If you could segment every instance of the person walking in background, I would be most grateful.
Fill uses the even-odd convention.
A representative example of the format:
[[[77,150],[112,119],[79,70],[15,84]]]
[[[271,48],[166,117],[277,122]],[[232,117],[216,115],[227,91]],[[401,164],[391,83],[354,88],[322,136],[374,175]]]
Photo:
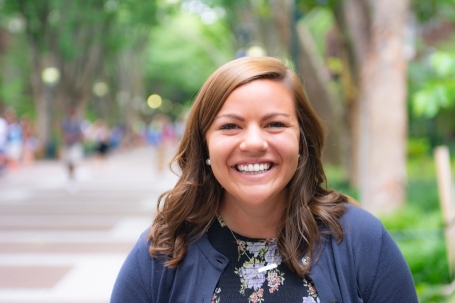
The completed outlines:
[[[6,151],[7,163],[8,169],[14,171],[18,169],[22,158],[23,150],[23,135],[22,130],[17,118],[16,111],[12,108],[7,108],[5,114],[5,118],[7,122],[8,126],[7,131],[7,136]]]
[[[75,172],[76,167],[78,163],[82,160],[83,156],[83,134],[81,124],[82,122],[76,113],[76,108],[70,108],[67,113],[63,119],[61,125],[62,131],[63,151],[63,161],[64,161],[68,171],[68,181],[67,188],[70,193],[75,193],[78,189],[78,185],[76,181]]]
[[[175,134],[173,126],[169,117],[165,115],[158,115],[156,118],[157,125],[159,136],[158,134],[157,149],[157,156],[158,164],[157,162],[158,170],[160,171],[164,170],[165,164],[168,161],[167,156],[169,151],[173,145],[175,137]]]
[[[87,128],[86,133],[88,138],[94,142],[95,152],[94,158],[95,164],[95,168],[102,169],[103,166],[106,159],[107,154],[110,148],[110,143],[111,135],[110,130],[103,119],[97,119],[92,125]]]
[[[34,164],[35,160],[35,154],[39,146],[39,141],[35,133],[35,129],[32,121],[26,116],[22,116],[20,122],[23,134],[23,157],[22,161],[24,165],[30,165]]]
[[[0,175],[4,173],[6,170],[7,161],[6,154],[7,134],[8,128],[8,124],[6,120],[0,115]]]

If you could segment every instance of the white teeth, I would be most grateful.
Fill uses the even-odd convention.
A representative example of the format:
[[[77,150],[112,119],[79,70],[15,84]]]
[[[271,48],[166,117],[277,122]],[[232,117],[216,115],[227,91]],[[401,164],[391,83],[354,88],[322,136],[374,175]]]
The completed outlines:
[[[237,166],[237,170],[246,173],[257,173],[257,172],[261,173],[266,171],[269,170],[270,166],[270,163],[265,163],[259,164],[255,163],[257,164],[239,165]]]

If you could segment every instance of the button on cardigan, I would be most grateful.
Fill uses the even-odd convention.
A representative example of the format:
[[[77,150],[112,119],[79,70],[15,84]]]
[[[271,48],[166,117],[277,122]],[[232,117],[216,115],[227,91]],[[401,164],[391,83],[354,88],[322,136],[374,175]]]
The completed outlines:
[[[410,271],[399,249],[379,220],[366,211],[351,205],[347,205],[347,210],[340,219],[344,232],[343,240],[338,244],[335,238],[330,235],[321,235],[322,250],[319,259],[314,258],[310,271],[310,275],[316,287],[321,303],[331,302],[344,303],[371,303],[396,302],[417,303],[418,300]],[[212,247],[205,235],[193,244],[188,246],[187,252],[179,268],[168,268],[163,265],[165,258],[152,258],[149,254],[149,243],[146,238],[148,231],[145,230],[123,264],[115,283],[110,302],[115,303],[136,302],[134,303],[149,302],[159,303],[170,302],[176,303],[183,302],[210,302],[220,276],[228,262],[227,258]],[[316,248],[315,256],[319,253]]]

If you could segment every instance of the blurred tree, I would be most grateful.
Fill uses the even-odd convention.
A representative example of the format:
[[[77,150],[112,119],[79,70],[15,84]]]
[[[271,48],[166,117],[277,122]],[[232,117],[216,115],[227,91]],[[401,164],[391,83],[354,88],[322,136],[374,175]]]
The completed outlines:
[[[110,18],[100,18],[99,10],[104,10],[104,1],[81,2],[67,1],[41,1],[17,0],[4,3],[4,10],[11,15],[24,20],[25,24],[25,33],[29,45],[32,67],[30,76],[31,89],[37,113],[38,137],[47,149],[52,147],[51,135],[53,111],[54,106],[53,99],[55,92],[53,88],[59,81],[59,99],[71,106],[78,106],[84,99],[87,93],[87,85],[100,69],[100,57],[102,53],[100,46],[93,43],[103,36],[104,22]],[[44,73],[46,68],[55,68],[49,73]]]
[[[401,206],[405,200],[405,180],[406,176],[405,165],[407,129],[406,98],[407,91],[406,74],[406,61],[403,54],[405,29],[409,8],[409,1],[382,1],[348,0],[339,1],[329,0],[316,0],[312,1],[299,1],[300,7],[308,11],[323,4],[331,9],[335,18],[341,41],[341,50],[340,57],[344,63],[340,75],[347,112],[347,121],[349,122],[351,166],[349,171],[351,184],[360,186],[360,199],[366,208],[374,212],[390,212]]]
[[[6,52],[8,40],[8,32],[5,30],[1,28],[0,29],[0,71],[2,71],[4,70],[3,65],[4,56]],[[0,109],[1,111],[3,102],[2,98],[0,96]],[[0,77],[0,89],[2,86],[2,77]],[[4,114],[0,111],[0,115]]]
[[[314,38],[324,39],[328,34],[328,28],[322,29],[314,29],[324,24],[325,19],[328,26],[332,22],[325,12],[325,10],[317,9],[313,9],[310,13],[305,15],[303,19],[295,25],[297,32],[295,39],[299,42],[297,62],[298,70],[303,79],[304,86],[313,107],[321,118],[327,130],[327,135],[323,157],[324,162],[335,164],[341,164],[346,156],[346,149],[342,143],[346,132],[342,121],[343,109],[341,105],[341,101],[333,87],[332,76],[323,56],[325,52],[321,47],[321,42],[325,45],[325,41],[318,41]],[[311,21],[317,17],[316,23]],[[312,28],[313,32],[309,30]]]
[[[25,23],[25,31],[32,60],[31,89],[37,113],[38,135],[39,139],[47,145],[51,144],[51,133],[54,107],[61,109],[75,106],[80,112],[84,111],[91,94],[95,81],[103,76],[108,59],[113,59],[115,54],[123,47],[131,36],[121,36],[116,30],[130,28],[138,25],[149,26],[155,23],[156,5],[154,1],[145,3],[137,0],[126,0],[120,3],[114,0],[92,0],[88,1],[54,0],[35,1],[31,0],[5,1],[2,9],[5,14],[15,18],[21,18]],[[42,77],[44,70],[49,67],[54,67],[53,73],[54,81],[59,83],[51,83]],[[60,103],[53,103],[53,97],[54,93]]]
[[[151,35],[151,43],[149,44],[146,61],[147,65],[147,72],[146,76],[149,84],[148,93],[157,93],[172,101],[174,107],[167,113],[177,117],[180,113],[178,104],[189,103],[207,78],[214,70],[234,57],[233,36],[222,17],[205,24],[197,13],[179,13],[160,22],[160,26],[153,29]]]
[[[112,102],[110,112],[115,112],[115,107],[120,116],[118,120],[124,121],[128,131],[131,132],[135,123],[139,120],[141,115],[140,110],[145,104],[146,95],[147,91],[145,82],[147,70],[147,53],[150,42],[150,37],[152,28],[157,25],[159,16],[173,15],[172,5],[160,5],[161,1],[150,1],[146,2],[138,0],[129,0],[127,1],[121,1],[117,9],[117,17],[112,29],[112,33],[116,36],[121,38],[117,41],[122,46],[119,52],[111,53],[111,59],[109,64],[105,64],[106,70],[110,71],[110,83],[112,91],[117,93],[109,95]]]
[[[345,21],[352,36],[352,42],[356,59],[356,77],[359,84],[358,97],[359,103],[357,115],[352,118],[359,120],[358,157],[360,199],[365,207],[375,213],[390,213],[401,207],[406,202],[406,153],[407,131],[407,109],[406,102],[407,92],[406,69],[407,62],[404,56],[405,28],[407,20],[409,1],[387,1],[373,2],[365,1],[360,5],[354,1],[345,0],[344,12],[346,17]],[[349,18],[357,18],[357,20],[346,20]],[[357,16],[350,16],[351,12]]]

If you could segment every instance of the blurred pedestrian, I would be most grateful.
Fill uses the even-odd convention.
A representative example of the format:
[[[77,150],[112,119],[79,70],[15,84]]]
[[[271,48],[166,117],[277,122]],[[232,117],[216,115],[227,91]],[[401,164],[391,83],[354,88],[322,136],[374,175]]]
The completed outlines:
[[[30,165],[34,164],[35,158],[35,154],[39,146],[39,141],[36,135],[34,126],[32,120],[25,115],[21,117],[20,124],[22,129],[23,135],[23,157],[22,161],[24,165]]]
[[[0,114],[0,175],[4,173],[6,170],[7,161],[6,154],[7,136],[8,128],[8,124],[6,120]]]
[[[187,119],[186,115],[182,115],[178,117],[174,124],[175,135],[175,139],[176,141],[180,141],[183,136],[186,126]]]
[[[114,150],[115,150],[118,148],[120,148],[121,143],[123,139],[124,131],[124,126],[120,124],[115,126],[114,126],[111,131],[110,140],[110,148]]]
[[[76,167],[80,162],[83,158],[83,136],[81,124],[82,122],[78,116],[75,108],[70,108],[67,112],[61,123],[62,132],[63,150],[63,160],[67,168],[68,174],[68,179],[67,188],[70,193],[75,193],[78,189],[78,185],[76,181],[75,173]]]
[[[6,109],[5,114],[5,118],[8,124],[7,135],[6,153],[8,170],[9,169],[13,171],[18,169],[22,158],[23,150],[23,135],[21,127],[17,118],[16,111],[11,107]]]
[[[95,168],[102,169],[103,166],[106,159],[107,154],[110,148],[110,141],[111,137],[110,130],[103,119],[97,119],[86,131],[87,135],[94,143],[95,148],[94,152],[95,152],[94,158],[95,162]]]
[[[161,171],[163,170],[167,161],[168,153],[170,149],[173,145],[175,138],[175,133],[173,125],[169,117],[165,115],[160,115],[155,118],[157,131],[158,132],[157,149],[158,153],[157,158],[158,170]]]

